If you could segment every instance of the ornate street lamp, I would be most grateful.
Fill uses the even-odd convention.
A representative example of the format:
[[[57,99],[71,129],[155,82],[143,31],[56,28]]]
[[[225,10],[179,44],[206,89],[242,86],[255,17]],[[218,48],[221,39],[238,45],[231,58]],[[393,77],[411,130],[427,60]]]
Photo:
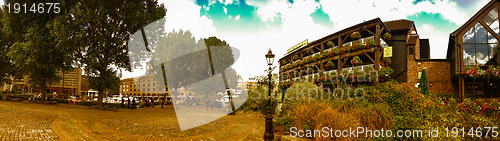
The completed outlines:
[[[267,114],[265,117],[265,129],[264,140],[267,141],[272,141],[274,138],[272,123],[273,118],[271,114],[271,105],[272,107],[271,100],[272,82],[272,69],[273,71],[272,64],[273,64],[275,55],[272,52],[270,48],[268,52],[265,56],[269,68],[268,71],[268,96]]]

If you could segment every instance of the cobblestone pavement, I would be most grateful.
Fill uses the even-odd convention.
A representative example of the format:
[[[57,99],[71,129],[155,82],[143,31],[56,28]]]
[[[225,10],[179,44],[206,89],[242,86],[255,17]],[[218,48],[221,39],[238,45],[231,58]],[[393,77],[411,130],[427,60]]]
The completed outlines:
[[[184,131],[180,131],[175,114],[175,111],[169,107],[162,109],[157,106],[154,108],[145,108],[133,110],[129,109],[121,109],[117,111],[104,111],[93,109],[83,106],[62,104],[48,105],[25,102],[18,102],[0,101],[0,139],[3,140],[209,140],[262,140],[264,129],[264,117],[253,115],[239,114],[231,116],[226,116],[220,119],[198,127]]]

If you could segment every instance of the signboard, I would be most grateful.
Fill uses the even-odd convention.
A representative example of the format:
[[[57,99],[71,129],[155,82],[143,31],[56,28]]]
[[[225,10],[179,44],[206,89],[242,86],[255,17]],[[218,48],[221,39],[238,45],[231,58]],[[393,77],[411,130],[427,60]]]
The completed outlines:
[[[301,48],[302,47],[307,45],[308,44],[308,40],[307,39],[302,42],[298,44],[287,50],[287,53],[289,53]]]
[[[388,46],[390,47],[385,47],[384,49],[384,53],[383,57],[392,57],[392,46]]]

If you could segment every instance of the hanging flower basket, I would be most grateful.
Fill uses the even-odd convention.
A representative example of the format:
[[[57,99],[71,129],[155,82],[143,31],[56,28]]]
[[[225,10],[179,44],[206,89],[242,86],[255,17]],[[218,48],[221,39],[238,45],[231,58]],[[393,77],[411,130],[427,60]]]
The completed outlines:
[[[387,57],[384,57],[382,60],[382,61],[385,65],[386,66],[390,65],[391,63],[392,65],[392,61],[391,58]]]
[[[328,61],[326,65],[324,66],[329,69],[333,69],[335,66],[335,65],[332,61]]]
[[[297,54],[293,56],[292,59],[293,60],[298,60],[299,59],[299,55]]]
[[[392,35],[386,32],[382,37],[385,41],[387,41],[391,40],[392,36]]]
[[[285,60],[281,63],[284,65],[288,64],[288,62],[289,61]]]
[[[356,65],[362,65],[362,61],[358,56],[354,56],[352,60],[351,58],[351,64]]]
[[[371,39],[367,39],[369,40],[365,40],[365,42],[368,47],[368,48],[375,47],[375,42]]]
[[[343,55],[344,53],[345,55],[347,51],[345,47],[343,47],[339,49],[339,54]]]
[[[308,49],[306,53],[310,55],[311,55],[315,52],[314,51],[311,47],[311,49]]]
[[[327,44],[328,48],[329,46],[330,48],[335,46],[334,42],[330,41],[328,41]]]
[[[335,56],[339,54],[337,53],[339,53],[337,48],[333,49],[331,49],[329,53],[330,57],[334,57]]]
[[[362,38],[361,34],[358,32],[353,32],[350,36],[351,39],[356,40]]]

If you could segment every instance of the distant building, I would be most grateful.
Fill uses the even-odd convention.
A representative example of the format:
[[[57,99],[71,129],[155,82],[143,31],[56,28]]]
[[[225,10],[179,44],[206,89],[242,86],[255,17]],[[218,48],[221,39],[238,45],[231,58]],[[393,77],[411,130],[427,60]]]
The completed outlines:
[[[165,90],[164,86],[160,86],[163,84],[159,84],[155,77],[155,73],[153,68],[151,64],[151,62],[147,62],[146,65],[146,75],[132,78],[121,79],[120,91],[119,89],[121,95],[127,96],[142,97],[155,97],[162,96],[165,94]],[[169,95],[168,91],[167,93],[167,97]]]
[[[71,71],[64,73],[58,73],[63,78],[58,82],[47,86],[46,92],[51,93],[55,92],[59,94],[79,95],[89,90],[88,83],[86,79],[82,74],[82,70],[80,68],[76,68]],[[3,91],[17,93],[27,93],[40,92],[40,90],[28,82],[30,76],[26,75],[20,78],[13,79],[12,84],[4,84],[1,90]]]

